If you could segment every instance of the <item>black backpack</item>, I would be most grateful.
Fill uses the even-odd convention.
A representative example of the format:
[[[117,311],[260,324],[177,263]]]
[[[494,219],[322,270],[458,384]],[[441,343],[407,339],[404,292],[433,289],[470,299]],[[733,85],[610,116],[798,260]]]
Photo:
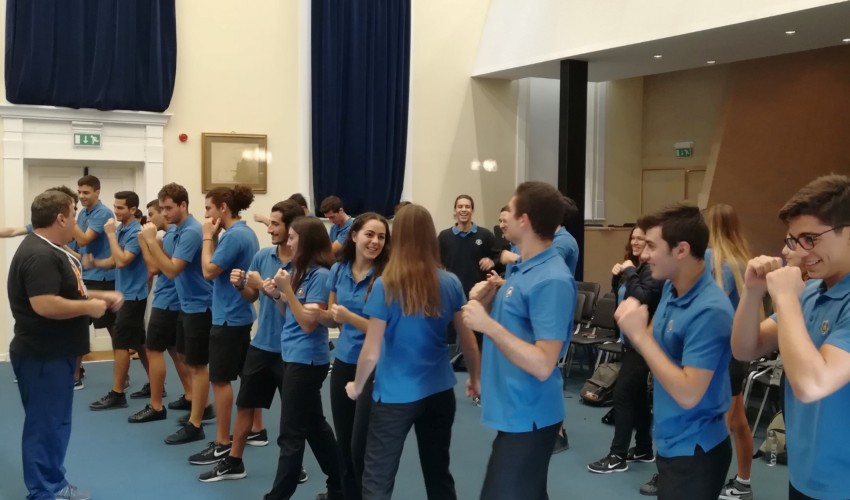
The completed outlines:
[[[620,362],[609,362],[600,364],[589,379],[583,384],[579,394],[584,403],[595,406],[604,406],[613,403],[613,393],[616,382],[621,366]]]

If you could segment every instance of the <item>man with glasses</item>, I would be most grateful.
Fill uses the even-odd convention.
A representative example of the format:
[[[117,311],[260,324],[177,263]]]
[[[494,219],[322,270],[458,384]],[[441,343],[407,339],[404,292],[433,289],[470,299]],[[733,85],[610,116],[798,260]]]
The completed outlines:
[[[745,285],[734,321],[732,347],[735,357],[742,360],[755,359],[778,348],[781,352],[786,376],[785,415],[789,472],[789,499],[830,498],[850,498],[850,483],[845,479],[850,470],[844,445],[850,441],[850,429],[847,425],[847,416],[850,409],[850,258],[850,176],[828,175],[814,180],[795,194],[778,213],[787,228],[786,246],[801,260],[801,267],[783,265],[779,257],[760,256],[750,261],[745,273]],[[769,292],[777,313],[759,324],[759,312],[764,292]],[[809,282],[803,282],[802,271],[808,272]]]

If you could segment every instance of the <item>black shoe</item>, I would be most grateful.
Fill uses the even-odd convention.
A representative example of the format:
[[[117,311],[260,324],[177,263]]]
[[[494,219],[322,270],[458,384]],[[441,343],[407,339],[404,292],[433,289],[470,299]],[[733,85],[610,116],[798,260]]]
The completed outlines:
[[[298,483],[301,484],[306,483],[308,480],[308,476],[305,469],[302,466],[301,471],[299,477]]]
[[[128,417],[128,423],[143,423],[161,420],[165,420],[167,417],[167,410],[164,408],[158,411],[153,408],[149,403],[142,410]]]
[[[640,494],[648,496],[658,496],[658,485],[657,487],[658,479],[658,475],[657,473],[652,476],[652,478],[646,483],[640,486]]]
[[[82,380],[82,378],[74,381],[74,391],[81,390],[85,388],[85,386]],[[17,380],[14,381],[17,383]]]
[[[81,365],[80,370],[80,379],[85,378],[85,375],[86,371],[83,365],[82,367]]]
[[[202,428],[196,427],[190,423],[186,423],[176,432],[168,436],[165,440],[165,444],[181,444],[188,443],[205,439],[205,434]]]
[[[207,421],[212,420],[216,418],[215,410],[212,404],[209,404],[205,409],[202,417],[202,421]],[[178,423],[182,425],[188,423],[191,413],[182,416],[178,419]]]
[[[610,453],[605,457],[588,465],[587,468],[590,472],[602,474],[606,474],[614,472],[623,472],[628,470],[629,468],[627,461],[622,457],[614,453]]]
[[[258,447],[262,447],[268,445],[268,437],[266,429],[263,429],[255,433],[250,431],[247,437],[246,444],[252,446]]]
[[[232,447],[232,444],[220,444],[213,442],[209,442],[207,447],[199,453],[194,454],[189,457],[189,463],[193,465],[208,465],[217,463],[227,457]]]
[[[125,408],[129,407],[124,393],[118,393],[111,391],[99,400],[90,404],[90,410],[97,411],[110,409]]]
[[[554,448],[552,454],[557,454],[566,450],[569,449],[569,444],[567,436],[565,432],[563,435],[557,434],[556,440]]]
[[[130,399],[145,399],[150,398],[151,394],[150,385],[149,383],[145,383],[143,387],[138,391],[134,392],[130,394]],[[162,397],[166,397],[167,393],[163,387]]]
[[[655,456],[654,452],[650,449],[649,451],[638,451],[636,447],[633,447],[628,450],[626,457],[626,461],[630,463],[634,462],[655,463]]]
[[[191,411],[191,401],[185,400],[185,394],[182,394],[179,399],[172,402],[168,403],[167,408],[171,410],[182,410]]]
[[[210,471],[204,473],[199,476],[200,482],[214,482],[224,480],[234,480],[246,478],[247,474],[242,460],[227,456],[226,458],[218,462],[215,468]]]

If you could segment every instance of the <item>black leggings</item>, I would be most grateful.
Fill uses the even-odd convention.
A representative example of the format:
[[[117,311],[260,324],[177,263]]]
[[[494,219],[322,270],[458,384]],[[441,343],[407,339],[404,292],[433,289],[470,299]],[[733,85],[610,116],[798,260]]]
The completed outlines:
[[[345,389],[346,384],[354,380],[357,365],[343,362],[337,359],[334,363],[330,377],[330,399],[335,432],[342,457],[341,469],[343,490],[346,500],[358,500],[362,498],[361,491],[362,487],[361,480],[363,472],[367,433],[372,405],[372,392],[374,377],[374,373],[369,377],[357,401],[352,401],[348,396]]]

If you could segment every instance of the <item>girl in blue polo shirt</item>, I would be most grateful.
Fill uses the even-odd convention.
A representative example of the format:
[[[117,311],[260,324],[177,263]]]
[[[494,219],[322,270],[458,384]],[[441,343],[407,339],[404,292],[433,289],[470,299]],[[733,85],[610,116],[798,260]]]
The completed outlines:
[[[278,440],[280,451],[276,475],[272,489],[266,498],[271,499],[290,498],[296,489],[300,475],[306,439],[323,471],[327,474],[328,499],[340,498],[342,494],[337,447],[333,432],[324,415],[320,391],[324,380],[327,376],[330,362],[327,327],[318,322],[318,310],[327,308],[329,266],[333,260],[329,238],[322,222],[316,218],[301,217],[295,220],[289,228],[288,245],[292,253],[291,273],[281,268],[275,276],[274,281],[279,290],[272,299],[285,302],[284,322],[281,334],[281,354],[284,364],[283,370],[280,435]]]
[[[373,392],[374,405],[369,424],[363,478],[363,497],[373,499],[390,499],[406,435],[414,425],[428,499],[451,500],[456,498],[453,478],[449,470],[449,449],[456,405],[453,387],[456,381],[450,363],[445,331],[449,321],[453,321],[469,368],[468,395],[477,395],[479,391],[480,356],[474,336],[463,323],[461,309],[467,300],[458,277],[441,269],[436,233],[432,218],[424,207],[411,204],[400,209],[394,220],[394,248],[382,277],[375,282],[363,312],[370,318],[365,341],[358,360],[355,380],[345,386],[350,399],[357,399],[363,391],[368,378],[377,364]]]
[[[341,328],[334,352],[335,359],[330,377],[330,397],[335,431],[343,459],[343,487],[346,500],[355,500],[361,498],[361,480],[368,422],[371,410],[372,382],[371,377],[356,402],[348,398],[345,389],[345,384],[354,379],[359,355],[364,342],[369,320],[362,311],[376,279],[380,277],[390,255],[390,231],[388,221],[378,213],[368,212],[356,218],[340,254],[341,260],[332,266],[329,277],[329,310],[320,316],[320,321],[327,326]]]

